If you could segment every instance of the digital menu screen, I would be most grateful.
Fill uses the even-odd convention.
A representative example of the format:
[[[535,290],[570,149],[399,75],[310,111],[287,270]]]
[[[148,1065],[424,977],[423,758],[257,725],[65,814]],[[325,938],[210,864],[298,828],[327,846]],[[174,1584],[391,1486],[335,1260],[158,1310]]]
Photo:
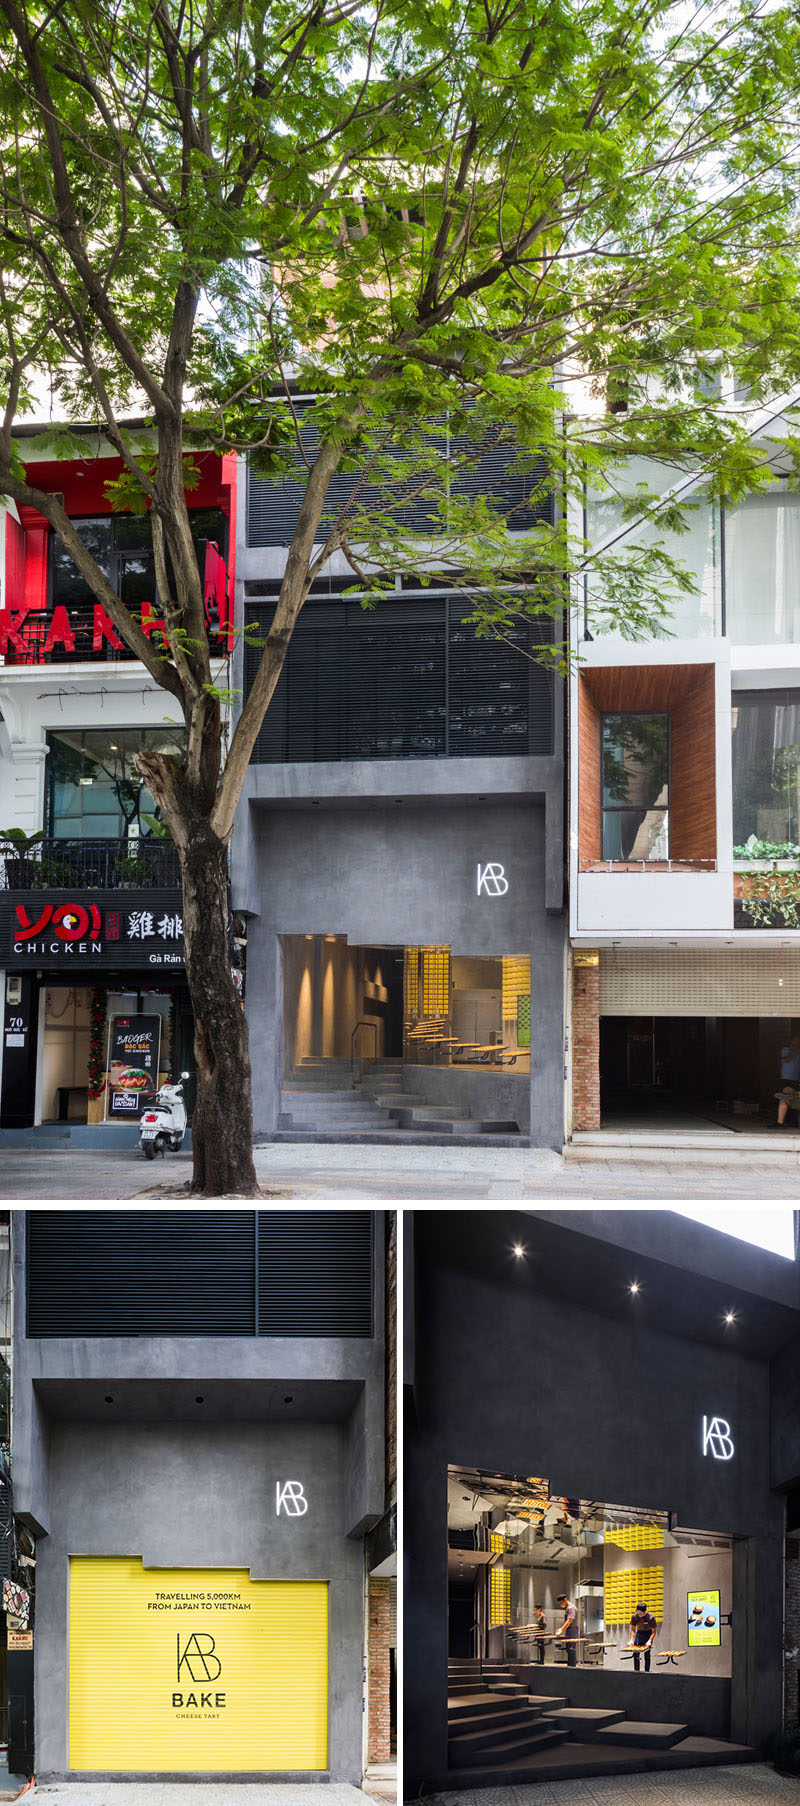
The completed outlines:
[[[690,1646],[706,1645],[721,1645],[720,1614],[720,1592],[716,1591],[692,1591],[687,1596],[688,1632],[688,1641]]]

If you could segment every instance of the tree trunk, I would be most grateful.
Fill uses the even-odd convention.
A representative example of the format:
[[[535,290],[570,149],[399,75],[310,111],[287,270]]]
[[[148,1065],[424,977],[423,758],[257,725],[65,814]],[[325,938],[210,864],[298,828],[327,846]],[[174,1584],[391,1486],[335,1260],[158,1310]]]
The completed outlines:
[[[208,1197],[232,1194],[254,1196],[257,1184],[252,1154],[252,1110],[248,1028],[242,1006],[231,976],[228,930],[227,850],[206,821],[196,820],[191,826],[182,855],[185,963],[194,1017],[197,1099],[192,1119],[193,1161],[192,1190]]]

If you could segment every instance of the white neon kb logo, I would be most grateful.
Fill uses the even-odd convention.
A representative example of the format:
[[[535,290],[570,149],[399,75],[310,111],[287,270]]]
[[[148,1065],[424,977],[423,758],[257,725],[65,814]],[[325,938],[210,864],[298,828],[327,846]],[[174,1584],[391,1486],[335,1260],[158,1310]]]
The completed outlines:
[[[283,1483],[276,1482],[276,1515],[280,1515],[282,1509],[286,1516],[299,1517],[305,1515],[308,1509],[308,1502],[305,1496],[302,1483],[295,1480],[289,1480]]]
[[[703,1422],[703,1453],[705,1457],[710,1452],[716,1460],[730,1460],[734,1454],[734,1446],[729,1422],[717,1416],[710,1420],[704,1415]]]
[[[482,866],[477,864],[477,894],[497,897],[506,894],[509,888],[509,884],[502,863],[490,862]]]

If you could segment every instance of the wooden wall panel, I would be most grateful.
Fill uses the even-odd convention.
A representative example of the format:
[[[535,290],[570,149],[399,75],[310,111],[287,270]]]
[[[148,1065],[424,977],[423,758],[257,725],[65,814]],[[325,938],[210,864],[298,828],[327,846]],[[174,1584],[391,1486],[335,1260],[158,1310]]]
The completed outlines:
[[[601,711],[589,688],[585,675],[580,675],[578,688],[579,816],[579,863],[580,867],[599,861],[602,856],[602,784],[601,761]]]
[[[716,728],[713,666],[705,666],[696,671],[680,702],[672,708],[671,718],[670,797],[670,856],[676,860],[713,861],[716,857]]]
[[[582,673],[579,682],[579,862],[582,870],[602,859],[602,823],[601,720],[603,713],[664,712],[670,714],[670,859],[707,864],[716,859],[716,761],[715,666],[710,663],[687,665],[596,668]]]

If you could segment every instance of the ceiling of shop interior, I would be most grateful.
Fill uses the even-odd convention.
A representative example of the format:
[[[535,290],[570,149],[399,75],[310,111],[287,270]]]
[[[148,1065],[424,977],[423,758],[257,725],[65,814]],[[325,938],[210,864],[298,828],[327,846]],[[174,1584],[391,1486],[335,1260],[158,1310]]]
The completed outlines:
[[[651,1330],[672,1333],[713,1347],[724,1347],[755,1359],[768,1359],[800,1333],[800,1266],[666,1211],[495,1211],[416,1211],[413,1225],[421,1269],[428,1263],[464,1268],[534,1294],[539,1293]],[[724,1316],[732,1310],[735,1322],[726,1326]],[[525,1249],[522,1259],[514,1255],[515,1245]],[[637,1295],[631,1296],[631,1283],[639,1285]]]

